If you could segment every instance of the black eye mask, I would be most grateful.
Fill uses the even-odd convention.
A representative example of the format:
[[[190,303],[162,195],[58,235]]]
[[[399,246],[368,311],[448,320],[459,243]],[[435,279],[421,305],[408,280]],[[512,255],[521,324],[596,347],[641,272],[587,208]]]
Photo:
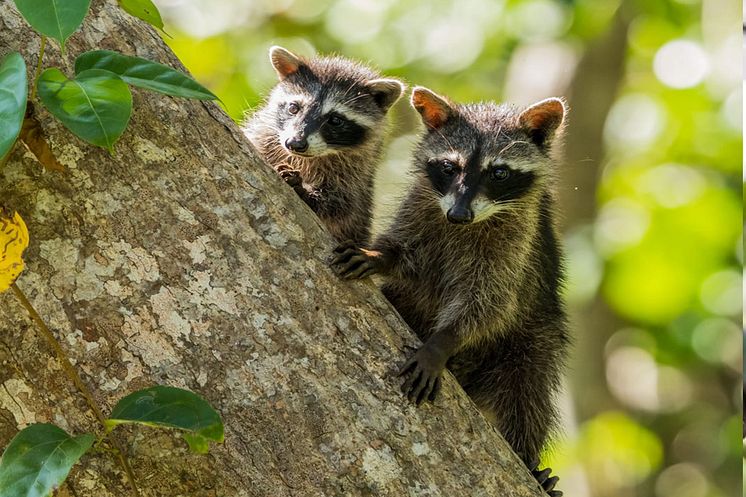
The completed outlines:
[[[333,146],[353,146],[361,144],[366,138],[368,132],[365,128],[337,113],[333,112],[321,118],[320,129],[321,136],[328,145]]]
[[[536,179],[536,174],[530,171],[526,172],[515,169],[509,168],[507,177],[502,179],[496,178],[493,168],[482,172],[482,190],[487,197],[493,201],[505,201],[518,199],[526,194],[534,183]],[[501,177],[504,173],[499,174]],[[507,167],[502,165],[499,167]]]

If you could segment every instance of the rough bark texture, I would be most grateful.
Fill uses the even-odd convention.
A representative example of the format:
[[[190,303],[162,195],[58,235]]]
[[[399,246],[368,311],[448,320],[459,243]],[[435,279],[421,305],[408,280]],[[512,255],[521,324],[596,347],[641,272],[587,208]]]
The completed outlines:
[[[449,376],[439,402],[417,409],[403,402],[393,373],[416,340],[371,282],[343,284],[328,270],[326,260],[332,242],[310,210],[259,160],[234,123],[214,104],[182,100],[134,90],[135,109],[129,129],[117,145],[114,157],[75,138],[43,109],[36,112],[66,173],[47,172],[20,146],[0,172],[0,200],[24,216],[33,240],[26,254],[28,269],[17,282],[61,341],[106,413],[127,392],[160,382],[201,392],[223,415],[227,441],[204,456],[188,454],[185,444],[173,433],[141,428],[122,431],[143,495],[148,496],[465,496],[540,496],[528,472]],[[26,423],[53,422],[73,433],[97,430],[95,418],[10,292],[0,297],[0,448]],[[44,66],[57,65],[71,75],[74,56],[85,50],[104,47],[180,66],[155,32],[108,2],[96,2],[82,29],[69,40],[65,59],[54,47],[48,50]],[[61,495],[108,497],[129,495],[122,472],[109,455],[91,455],[75,468]],[[11,2],[0,2],[0,56],[18,49],[32,68],[36,63],[40,39],[25,24]]]

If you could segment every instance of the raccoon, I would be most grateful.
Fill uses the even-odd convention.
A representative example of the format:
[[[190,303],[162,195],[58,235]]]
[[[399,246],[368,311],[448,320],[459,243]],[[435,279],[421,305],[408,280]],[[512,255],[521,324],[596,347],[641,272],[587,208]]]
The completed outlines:
[[[508,441],[550,496],[561,496],[550,469],[539,471],[539,455],[558,419],[553,400],[558,389],[569,342],[565,310],[560,295],[562,280],[561,250],[555,225],[554,154],[564,124],[565,106],[561,98],[546,99],[523,110],[489,103],[457,105],[421,86],[413,90],[411,101],[428,129],[414,152],[414,181],[391,226],[367,248],[345,242],[335,249],[332,267],[345,279],[362,278],[379,272],[384,278],[383,292],[424,343],[398,373],[406,378],[401,389],[413,401],[434,400],[440,388],[442,370],[447,367],[479,408]]]
[[[356,62],[340,57],[304,59],[283,48],[275,46],[270,49],[270,59],[279,79],[264,105],[243,126],[244,132],[264,158],[315,212],[338,241],[351,240],[363,245],[369,241],[371,219],[374,176],[376,168],[381,159],[387,112],[404,91],[404,85],[396,79],[385,79],[370,69]]]

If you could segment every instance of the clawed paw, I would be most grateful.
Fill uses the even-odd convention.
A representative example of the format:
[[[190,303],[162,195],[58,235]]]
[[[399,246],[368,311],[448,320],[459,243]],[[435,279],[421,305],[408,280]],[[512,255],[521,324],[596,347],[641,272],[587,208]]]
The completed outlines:
[[[441,378],[445,365],[431,356],[426,348],[423,346],[403,365],[397,376],[407,376],[401,388],[403,394],[407,396],[409,400],[419,405],[426,399],[430,400],[431,402],[435,400],[441,388],[442,379]]]
[[[554,476],[550,477],[551,472],[551,468],[546,468],[542,470],[538,470],[539,462],[534,460],[530,466],[531,472],[544,491],[551,497],[562,497],[563,493],[562,491],[554,489],[559,480],[559,476]]]
[[[303,180],[300,171],[293,169],[286,165],[281,165],[276,169],[281,178],[290,186],[294,188],[301,187]]]
[[[334,256],[331,262],[332,269],[343,279],[361,279],[370,276],[378,271],[377,252],[370,251],[357,247],[355,243],[351,241],[345,241],[334,249]]]

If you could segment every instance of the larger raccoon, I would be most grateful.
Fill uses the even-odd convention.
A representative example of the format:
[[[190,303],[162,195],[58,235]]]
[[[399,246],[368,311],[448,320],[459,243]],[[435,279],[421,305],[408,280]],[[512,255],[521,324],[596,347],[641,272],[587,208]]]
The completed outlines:
[[[347,242],[338,247],[332,265],[344,278],[361,278],[378,272],[384,276],[383,292],[424,343],[402,368],[403,392],[418,404],[427,398],[434,400],[441,383],[441,373],[447,366],[483,413],[494,424],[552,497],[562,493],[554,489],[558,477],[549,478],[550,470],[538,471],[539,455],[558,418],[553,398],[559,388],[569,340],[563,303],[560,297],[562,274],[561,254],[554,222],[553,151],[564,122],[565,106],[559,98],[546,99],[521,111],[506,105],[484,104],[456,105],[420,86],[414,90],[411,101],[428,129],[414,153],[414,183],[391,225],[367,250]]]
[[[271,62],[279,78],[265,105],[244,124],[244,132],[267,161],[316,213],[339,241],[350,239],[362,244],[369,242],[374,174],[382,155],[382,144],[385,133],[387,112],[403,93],[404,85],[396,79],[383,79],[371,69],[350,60],[339,57],[303,59],[283,48],[274,46],[270,50]]]

